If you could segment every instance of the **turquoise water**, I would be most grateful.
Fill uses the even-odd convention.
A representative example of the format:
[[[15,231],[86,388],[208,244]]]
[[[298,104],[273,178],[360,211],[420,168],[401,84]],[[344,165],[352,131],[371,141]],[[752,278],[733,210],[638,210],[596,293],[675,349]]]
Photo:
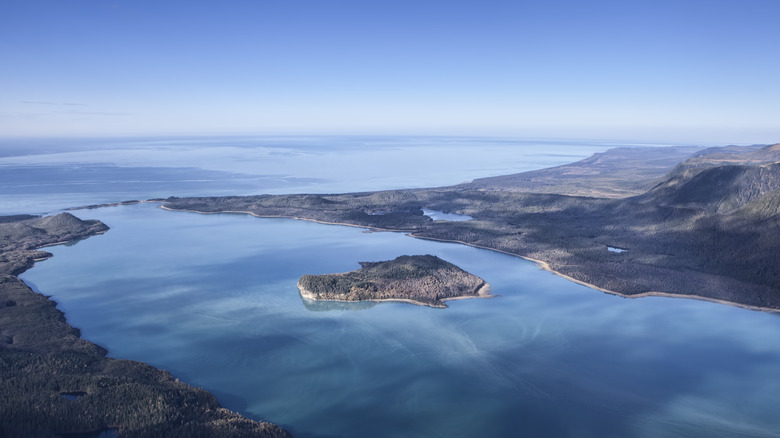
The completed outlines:
[[[84,337],[108,348],[112,357],[137,359],[171,371],[187,382],[211,390],[225,406],[252,417],[276,422],[300,437],[400,437],[543,436],[548,437],[777,436],[780,425],[780,316],[706,302],[665,298],[626,299],[602,293],[555,276],[522,259],[467,246],[414,239],[399,233],[368,233],[358,228],[229,214],[211,215],[164,211],[149,204],[80,211],[79,216],[101,219],[113,228],[107,233],[71,245],[48,248],[56,257],[36,265],[22,277],[55,300],[73,325],[81,328]],[[399,303],[304,303],[295,286],[299,276],[357,269],[359,261],[389,260],[401,254],[435,254],[491,282],[495,298],[454,301],[444,310]]]
[[[55,256],[23,274],[23,279],[58,302],[71,324],[82,329],[83,336],[107,348],[112,357],[140,360],[171,371],[181,379],[214,392],[223,405],[251,417],[277,422],[302,438],[347,437],[713,437],[780,437],[780,316],[705,302],[655,297],[631,300],[605,294],[555,276],[522,259],[461,245],[419,240],[397,233],[368,233],[358,228],[226,214],[210,215],[163,211],[150,204],[75,211],[79,217],[101,219],[112,228],[108,233],[72,244],[48,248]],[[453,184],[475,178],[564,164],[622,144],[594,142],[526,141],[509,139],[380,137],[229,138],[0,142],[0,214],[51,212],[65,207],[153,197],[263,193],[339,192]],[[444,310],[399,303],[311,303],[302,301],[295,286],[300,275],[357,270],[360,261],[388,260],[403,254],[435,254],[491,282],[494,298],[453,301]]]

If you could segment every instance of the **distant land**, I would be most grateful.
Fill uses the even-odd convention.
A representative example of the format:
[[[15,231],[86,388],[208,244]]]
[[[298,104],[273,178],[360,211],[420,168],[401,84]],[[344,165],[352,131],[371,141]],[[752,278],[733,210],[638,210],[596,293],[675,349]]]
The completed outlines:
[[[502,176],[482,178],[455,187],[466,189],[497,190],[611,198],[623,198],[642,194],[653,186],[671,169],[680,162],[687,159],[703,148],[692,146],[681,147],[658,147],[614,148],[602,153],[597,153],[583,160],[573,163],[549,168]]]
[[[126,202],[161,202],[164,209],[207,213],[242,212],[264,217],[284,217],[386,230],[406,231],[413,237],[458,242],[523,257],[572,280],[608,292],[634,297],[658,294],[711,300],[767,311],[780,311],[780,144],[761,146],[699,149],[673,148],[614,149],[566,166],[501,177],[490,177],[451,187],[339,194],[276,195],[188,198]],[[0,217],[0,374],[0,436],[52,437],[66,434],[118,430],[122,436],[287,437],[289,433],[270,423],[253,421],[221,408],[212,394],[177,381],[171,374],[138,362],[107,358],[105,349],[80,338],[79,330],[70,326],[52,300],[32,290],[16,277],[49,254],[39,248],[108,232],[106,225],[64,213],[46,218],[26,215]],[[426,209],[472,216],[468,221],[434,221],[423,213]],[[359,272],[363,275],[382,264],[366,264]],[[304,289],[310,290],[311,282],[304,281]]]
[[[316,300],[347,301],[388,301],[404,301],[434,307],[446,307],[444,301],[454,299],[484,297],[489,296],[489,286],[484,280],[465,271],[460,268],[433,255],[404,255],[393,260],[378,262],[361,262],[362,269],[346,273],[315,275],[305,275],[300,278],[298,285],[300,293],[305,299]]]
[[[449,187],[340,194],[273,195],[167,199],[162,208],[206,213],[243,212],[263,217],[285,217],[386,230],[404,231],[415,237],[456,242],[499,251],[536,261],[544,268],[603,291],[633,297],[665,295],[704,299],[764,310],[780,311],[780,145],[694,149],[678,148],[639,148],[635,157],[630,148],[614,149],[567,166],[502,177],[489,178]],[[471,216],[473,221],[434,221],[424,215],[423,208]],[[651,162],[648,170],[640,165]]]

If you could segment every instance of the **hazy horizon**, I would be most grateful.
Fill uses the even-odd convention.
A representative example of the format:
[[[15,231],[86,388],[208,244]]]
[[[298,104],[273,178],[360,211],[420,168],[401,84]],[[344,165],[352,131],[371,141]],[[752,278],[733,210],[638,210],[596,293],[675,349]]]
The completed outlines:
[[[737,1],[559,1],[417,2],[367,3],[353,1],[237,2],[219,5],[209,2],[96,1],[70,2],[32,0],[4,2],[0,7],[0,79],[6,86],[0,101],[0,135],[7,138],[134,136],[342,134],[507,136],[525,138],[565,138],[630,139],[687,143],[774,143],[780,139],[779,115],[775,103],[780,97],[780,84],[775,77],[780,61],[776,55],[780,32],[774,21],[780,13],[780,2],[765,0]]]

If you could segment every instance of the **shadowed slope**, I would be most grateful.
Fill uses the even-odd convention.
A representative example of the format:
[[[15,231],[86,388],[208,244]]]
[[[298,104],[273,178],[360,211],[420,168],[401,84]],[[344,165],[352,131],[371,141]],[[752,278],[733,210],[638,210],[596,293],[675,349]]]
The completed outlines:
[[[686,169],[664,181],[645,194],[637,198],[638,200],[664,206],[675,206],[700,209],[727,214],[771,192],[780,188],[780,163],[753,166],[745,165],[725,165],[700,169]]]

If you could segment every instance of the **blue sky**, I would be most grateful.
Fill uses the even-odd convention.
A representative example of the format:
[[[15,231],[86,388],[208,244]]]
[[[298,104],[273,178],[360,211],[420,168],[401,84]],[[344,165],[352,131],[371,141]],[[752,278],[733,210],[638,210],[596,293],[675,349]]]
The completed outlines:
[[[0,9],[0,136],[66,136],[289,133],[490,135],[528,137],[573,137],[702,142],[768,143],[780,141],[780,25],[780,0],[492,1],[287,1],[3,0]]]

